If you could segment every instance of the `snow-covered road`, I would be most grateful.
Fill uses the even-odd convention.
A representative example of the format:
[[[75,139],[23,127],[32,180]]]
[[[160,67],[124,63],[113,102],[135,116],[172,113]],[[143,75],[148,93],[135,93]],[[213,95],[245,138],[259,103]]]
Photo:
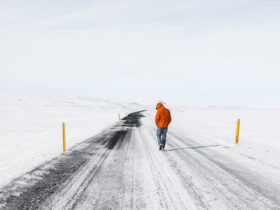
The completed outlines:
[[[259,209],[280,209],[280,186],[279,177],[272,178],[271,174],[279,174],[280,169],[267,165],[263,165],[263,171],[254,170],[256,162],[253,158],[245,156],[235,152],[234,148],[220,144],[213,144],[205,142],[198,142],[194,139],[189,138],[188,134],[171,128],[168,134],[166,150],[162,152],[158,150],[153,119],[144,112],[137,112],[130,115],[111,128],[92,138],[78,145],[65,154],[33,170],[21,178],[17,179],[0,191],[0,208],[7,209],[129,209]]]

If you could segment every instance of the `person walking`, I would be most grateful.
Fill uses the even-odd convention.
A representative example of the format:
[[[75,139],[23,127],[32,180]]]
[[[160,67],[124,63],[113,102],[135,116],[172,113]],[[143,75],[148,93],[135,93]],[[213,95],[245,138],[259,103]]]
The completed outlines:
[[[164,107],[163,103],[158,103],[156,107],[157,111],[155,118],[155,122],[157,127],[157,137],[159,146],[159,150],[164,150],[166,143],[166,137],[168,129],[168,127],[171,121],[171,115],[169,110]]]

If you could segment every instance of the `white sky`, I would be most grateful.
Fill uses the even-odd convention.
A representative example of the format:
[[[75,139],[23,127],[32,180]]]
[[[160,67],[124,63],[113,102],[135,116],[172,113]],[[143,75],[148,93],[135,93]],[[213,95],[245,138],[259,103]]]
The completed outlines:
[[[0,93],[22,93],[76,95],[99,97],[118,101],[153,102],[161,99],[173,104],[202,105],[280,106],[280,0],[274,0],[171,0],[140,0],[101,0],[94,1],[84,0],[0,0]]]

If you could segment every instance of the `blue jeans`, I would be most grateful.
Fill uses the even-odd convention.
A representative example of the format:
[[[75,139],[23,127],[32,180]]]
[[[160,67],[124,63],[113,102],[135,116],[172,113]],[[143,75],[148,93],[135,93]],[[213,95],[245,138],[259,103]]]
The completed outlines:
[[[163,147],[165,147],[166,141],[166,137],[168,129],[169,128],[157,127],[157,133],[158,143],[159,145],[163,145]]]

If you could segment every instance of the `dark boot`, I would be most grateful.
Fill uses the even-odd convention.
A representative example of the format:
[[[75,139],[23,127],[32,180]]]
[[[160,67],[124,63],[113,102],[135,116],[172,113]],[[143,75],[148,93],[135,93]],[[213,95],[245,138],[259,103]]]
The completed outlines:
[[[163,146],[161,144],[159,147],[159,150],[162,150],[163,148]]]

